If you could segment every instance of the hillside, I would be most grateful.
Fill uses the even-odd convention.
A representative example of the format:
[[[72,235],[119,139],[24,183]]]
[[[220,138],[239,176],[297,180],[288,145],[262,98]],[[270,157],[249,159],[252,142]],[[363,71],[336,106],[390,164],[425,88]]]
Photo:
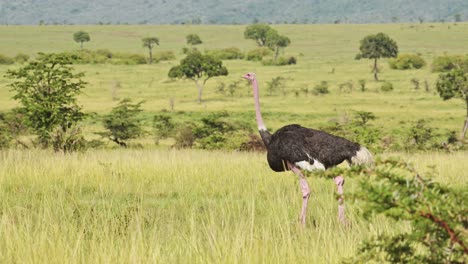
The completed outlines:
[[[128,24],[179,24],[183,23],[202,24],[245,24],[254,22],[283,23],[375,23],[402,22],[437,21],[461,21],[468,20],[468,0],[416,0],[412,1],[398,0],[391,1],[381,0],[313,0],[306,1],[250,0],[231,1],[221,0],[196,0],[190,1],[172,0],[140,0],[130,1],[112,0],[94,1],[72,0],[68,1],[52,0],[26,0],[16,1],[0,0],[0,24],[37,24],[41,23],[52,24]]]

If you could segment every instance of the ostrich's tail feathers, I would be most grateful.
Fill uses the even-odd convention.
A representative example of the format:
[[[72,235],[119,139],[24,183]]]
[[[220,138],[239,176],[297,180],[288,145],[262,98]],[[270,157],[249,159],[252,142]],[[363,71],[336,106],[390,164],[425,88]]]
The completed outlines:
[[[362,146],[360,148],[352,158],[351,156],[351,164],[360,166],[362,165],[370,167],[373,167],[374,163],[374,160],[372,155],[368,149]]]

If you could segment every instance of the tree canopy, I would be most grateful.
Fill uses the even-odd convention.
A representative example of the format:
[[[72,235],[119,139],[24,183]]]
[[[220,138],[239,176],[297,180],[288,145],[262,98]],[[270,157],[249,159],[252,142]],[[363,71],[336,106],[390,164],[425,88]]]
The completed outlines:
[[[9,70],[6,76],[15,81],[9,85],[12,89],[16,93],[13,98],[19,101],[21,105],[20,109],[25,115],[27,124],[38,136],[39,144],[44,147],[48,147],[52,143],[53,139],[52,135],[55,129],[60,128],[63,133],[67,132],[73,125],[82,120],[85,116],[77,102],[76,98],[84,87],[86,83],[81,79],[85,75],[82,73],[75,74],[69,65],[74,60],[70,56],[54,54],[40,54],[38,59],[30,62],[25,66],[17,70]]]
[[[220,76],[224,76],[229,74],[227,68],[222,65],[222,61],[210,55],[204,55],[197,51],[193,51],[188,54],[186,58],[182,59],[179,65],[172,67],[168,73],[168,77],[173,78],[185,78],[190,79],[194,81],[199,91],[198,102],[201,103],[202,99],[202,93],[203,87],[207,80],[213,77]],[[202,83],[198,82],[202,79]]]
[[[266,46],[267,42],[267,33],[272,29],[269,25],[265,24],[254,24],[247,26],[247,27],[244,32],[244,38],[246,39],[250,39],[255,40],[259,47],[260,46]]]
[[[197,45],[202,44],[202,41],[200,37],[196,34],[190,34],[186,36],[186,43],[190,45]]]
[[[147,37],[142,39],[143,47],[148,48],[149,52],[149,58],[148,63],[152,65],[153,59],[152,49],[153,49],[155,45],[159,45],[159,39],[156,37]]]
[[[465,101],[467,113],[466,114],[466,119],[460,137],[464,138],[468,129],[468,70],[460,67],[459,68],[453,69],[450,72],[440,75],[436,86],[438,92],[440,96],[443,100],[448,100],[454,98],[460,98]]]
[[[369,59],[374,59],[374,76],[375,80],[378,80],[378,75],[377,60],[380,58],[387,58],[396,57],[398,54],[398,47],[396,42],[387,35],[383,33],[378,33],[374,35],[369,35],[360,41],[360,53],[356,54],[356,59],[366,58]]]
[[[78,31],[74,33],[73,38],[75,42],[80,43],[81,50],[82,48],[83,50],[83,43],[85,42],[89,42],[91,39],[89,33],[88,33],[84,31]]]

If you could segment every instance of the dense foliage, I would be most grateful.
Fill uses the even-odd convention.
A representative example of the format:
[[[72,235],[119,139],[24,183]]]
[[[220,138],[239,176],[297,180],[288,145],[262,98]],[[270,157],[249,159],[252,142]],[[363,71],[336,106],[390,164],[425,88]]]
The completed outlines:
[[[20,110],[25,116],[26,123],[38,137],[38,143],[43,147],[47,147],[54,143],[54,140],[60,140],[56,136],[62,137],[67,134],[68,130],[73,130],[75,125],[82,120],[85,116],[77,102],[76,96],[80,94],[86,83],[81,79],[84,75],[81,73],[75,74],[70,66],[72,59],[68,56],[52,54],[41,54],[37,60],[30,62],[25,66],[17,70],[9,70],[6,76],[14,81],[9,85],[15,93],[13,98],[21,104]]]
[[[106,137],[110,140],[116,143],[123,148],[128,146],[127,140],[134,139],[140,137],[144,132],[142,125],[142,119],[140,115],[141,111],[141,104],[144,102],[139,102],[132,105],[131,100],[132,99],[126,98],[121,100],[117,106],[112,109],[111,113],[104,117],[103,123],[107,131],[99,134]]]
[[[389,60],[389,64],[390,68],[395,69],[401,70],[414,69],[419,69],[425,66],[426,64],[425,60],[419,55],[417,54],[400,54],[396,57],[398,58],[391,59]]]
[[[445,74],[440,74],[437,84],[437,90],[441,98],[445,100],[448,100],[455,97],[461,99],[465,102],[466,110],[466,117],[464,125],[461,134],[461,138],[464,138],[468,129],[468,68],[461,68],[461,67],[452,70]]]
[[[366,176],[360,182],[360,188],[351,197],[359,202],[364,217],[371,220],[376,214],[381,214],[397,222],[405,222],[410,224],[410,230],[392,235],[381,235],[362,243],[358,254],[348,262],[357,263],[377,263],[385,261],[392,263],[465,263],[468,252],[466,236],[468,225],[467,193],[460,189],[444,186],[431,180],[433,172],[425,176],[415,170],[412,165],[398,159],[378,160],[375,169],[367,169],[357,168],[350,171],[339,171],[327,172],[326,175],[338,175],[335,173],[346,173],[350,178],[359,174]]]

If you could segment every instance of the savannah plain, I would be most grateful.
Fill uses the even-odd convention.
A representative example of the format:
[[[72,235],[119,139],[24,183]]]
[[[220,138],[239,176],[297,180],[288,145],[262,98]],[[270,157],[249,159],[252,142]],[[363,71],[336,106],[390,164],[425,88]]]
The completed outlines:
[[[337,218],[335,187],[331,180],[309,177],[308,181],[312,190],[306,228],[301,228],[297,221],[301,202],[298,180],[292,173],[274,173],[268,167],[264,153],[248,153],[235,151],[179,150],[170,148],[171,140],[166,140],[157,146],[150,135],[137,140],[144,148],[120,149],[111,142],[104,148],[66,155],[46,150],[9,149],[0,151],[0,263],[259,263],[336,263],[355,254],[360,242],[372,236],[408,230],[406,223],[396,223],[379,216],[369,222],[360,218],[360,204],[347,201],[347,213],[353,225],[350,229],[342,228]],[[417,119],[425,119],[441,133],[461,130],[466,112],[463,101],[459,99],[443,101],[435,90],[438,74],[431,71],[432,59],[441,54],[468,54],[468,23],[430,23],[424,24],[337,25],[272,25],[291,39],[291,45],[285,49],[285,55],[297,57],[298,64],[290,66],[264,66],[259,62],[232,60],[222,62],[229,70],[229,76],[210,79],[205,86],[202,105],[196,102],[197,91],[192,81],[169,80],[167,72],[185,56],[180,52],[185,45],[185,36],[191,33],[199,34],[204,43],[197,49],[216,49],[234,46],[246,52],[256,47],[254,41],[242,38],[245,25],[221,26],[136,26],[0,26],[0,53],[9,56],[25,53],[33,57],[39,52],[58,52],[78,49],[79,45],[73,42],[72,34],[80,29],[89,32],[92,41],[84,44],[86,49],[108,49],[113,52],[147,53],[140,43],[143,37],[157,36],[161,42],[154,51],[173,51],[178,59],[150,65],[73,65],[76,71],[85,73],[86,87],[78,99],[86,113],[107,114],[117,103],[111,96],[112,83],[119,82],[118,98],[130,97],[134,102],[144,100],[143,108],[147,130],[151,132],[151,117],[164,110],[169,111],[169,100],[173,98],[175,119],[184,122],[211,112],[227,111],[232,119],[250,120],[252,128],[256,128],[251,87],[243,84],[234,97],[216,93],[216,85],[221,81],[227,83],[239,80],[247,72],[255,72],[259,80],[262,108],[267,128],[275,130],[286,124],[297,123],[309,127],[320,127],[334,119],[346,118],[356,111],[371,111],[378,118],[371,123],[388,133],[402,130]],[[358,51],[360,38],[380,32],[386,33],[398,43],[400,53],[420,53],[429,64],[420,70],[391,70],[385,60],[379,60],[381,82],[374,81],[369,60],[353,60]],[[429,166],[435,166],[435,180],[457,188],[467,188],[468,152],[449,152],[433,150],[413,153],[389,151],[374,154],[381,157],[397,156],[413,163],[416,169],[425,172]],[[7,85],[12,81],[3,77],[7,70],[21,67],[16,65],[0,65],[0,112],[17,106]],[[287,78],[285,93],[267,97],[265,83],[278,75]],[[330,93],[321,96],[300,93],[297,97],[294,91],[306,87],[311,88],[322,81],[328,81]],[[95,132],[103,131],[101,123],[88,120],[83,124],[86,138],[96,138]],[[410,81],[414,78],[428,81],[431,91],[415,90]],[[386,93],[379,90],[383,80],[392,82],[395,90]],[[339,91],[339,83],[354,82],[353,92]],[[348,179],[345,186],[345,193],[354,191],[357,179]],[[366,80],[367,91],[361,92],[357,84],[360,79]]]

